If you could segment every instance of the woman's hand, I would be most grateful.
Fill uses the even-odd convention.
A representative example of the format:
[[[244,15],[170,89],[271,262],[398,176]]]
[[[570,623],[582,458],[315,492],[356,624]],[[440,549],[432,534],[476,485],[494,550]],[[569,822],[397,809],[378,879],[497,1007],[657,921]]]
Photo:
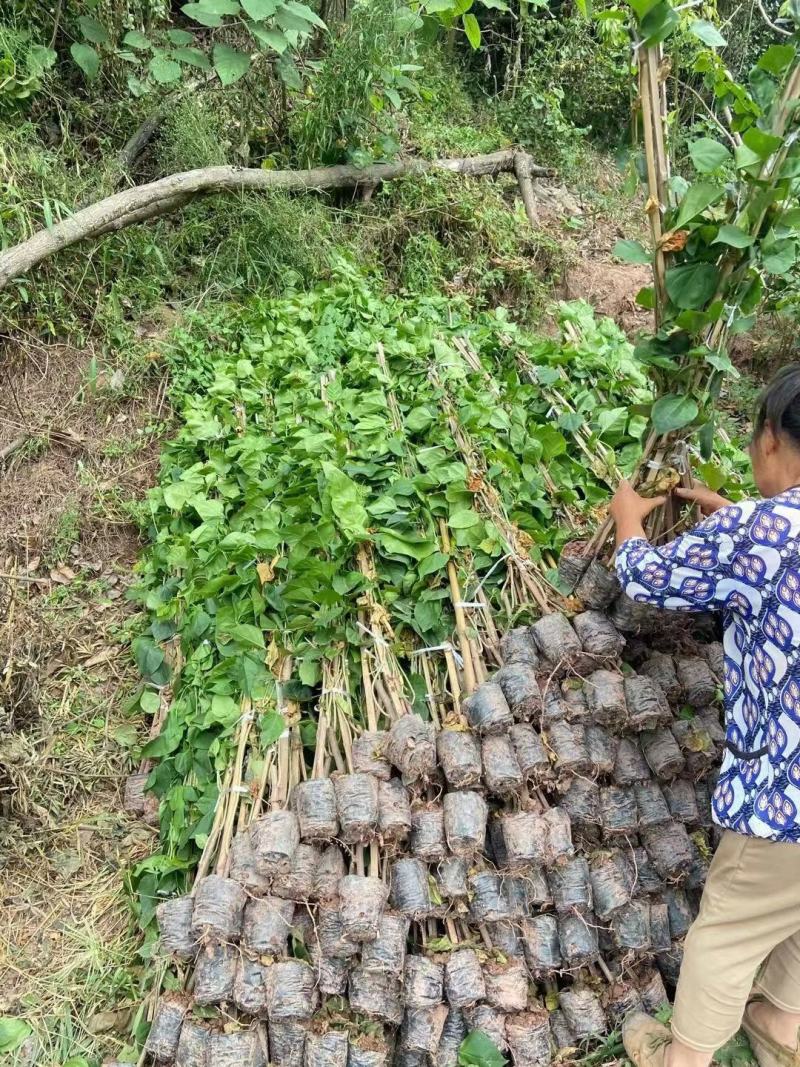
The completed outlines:
[[[730,503],[725,497],[698,482],[693,488],[675,488],[674,493],[681,499],[698,505],[702,514],[708,516]]]
[[[622,480],[610,504],[610,515],[617,525],[624,521],[636,521],[641,524],[648,515],[656,508],[664,504],[666,497],[660,496],[645,498],[636,493],[628,480]]]
[[[611,502],[609,513],[616,526],[616,543],[618,547],[625,541],[634,538],[645,538],[643,525],[644,519],[656,508],[663,505],[666,498],[661,496],[646,499],[638,495],[627,480],[622,480]]]

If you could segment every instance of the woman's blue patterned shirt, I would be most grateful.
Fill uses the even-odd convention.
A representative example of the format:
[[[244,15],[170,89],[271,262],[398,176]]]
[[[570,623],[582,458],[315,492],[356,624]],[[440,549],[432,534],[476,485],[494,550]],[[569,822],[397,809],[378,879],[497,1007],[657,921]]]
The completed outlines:
[[[713,817],[720,826],[754,837],[783,841],[800,841],[800,573],[800,488],[793,488],[771,499],[740,502],[726,506],[664,547],[655,547],[641,537],[626,540],[617,553],[616,568],[626,593],[635,600],[683,611],[722,611],[724,627],[724,693],[727,746],[717,786],[713,795]]]

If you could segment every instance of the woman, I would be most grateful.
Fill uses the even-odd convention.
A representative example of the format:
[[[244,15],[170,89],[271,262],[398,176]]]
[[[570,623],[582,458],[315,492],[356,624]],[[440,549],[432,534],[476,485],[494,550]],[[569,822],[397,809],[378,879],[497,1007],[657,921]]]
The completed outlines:
[[[698,526],[665,546],[655,547],[647,542],[642,522],[664,499],[642,499],[624,482],[610,505],[616,528],[617,572],[629,597],[673,610],[721,612],[724,623],[726,751],[713,800],[713,819],[725,830],[710,869],[697,918],[687,937],[670,1030],[645,1015],[635,1014],[624,1027],[625,1048],[637,1067],[707,1067],[716,1051],[744,1025],[761,1067],[800,1067],[800,666],[800,363],[783,368],[760,397],[754,433],[749,449],[755,483],[762,498],[732,503],[705,488],[675,491],[681,498],[698,503],[706,517]]]

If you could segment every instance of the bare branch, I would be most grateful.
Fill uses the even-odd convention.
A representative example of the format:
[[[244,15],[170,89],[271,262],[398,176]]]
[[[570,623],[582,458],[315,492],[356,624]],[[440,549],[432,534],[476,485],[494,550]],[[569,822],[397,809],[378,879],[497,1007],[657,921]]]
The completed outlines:
[[[409,159],[362,168],[349,165],[294,171],[276,171],[219,166],[179,173],[149,183],[128,188],[81,209],[49,228],[39,231],[27,240],[0,253],[0,290],[6,287],[10,280],[27,272],[48,257],[87,238],[93,238],[177,209],[194,197],[211,193],[281,190],[297,192],[359,187],[435,170],[443,170],[473,176],[515,172],[520,155],[526,157],[529,175],[552,177],[555,171],[533,164],[521,150],[509,149],[493,153],[466,158],[433,160]]]

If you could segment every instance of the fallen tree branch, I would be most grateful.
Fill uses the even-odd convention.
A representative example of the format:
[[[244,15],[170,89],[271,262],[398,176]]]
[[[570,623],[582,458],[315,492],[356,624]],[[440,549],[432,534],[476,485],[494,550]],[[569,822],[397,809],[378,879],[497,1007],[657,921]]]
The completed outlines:
[[[82,209],[48,229],[39,231],[27,240],[0,253],[0,291],[14,278],[27,272],[48,257],[82,240],[95,237],[180,208],[196,196],[213,193],[253,190],[316,191],[339,188],[353,188],[437,170],[476,176],[516,171],[519,157],[525,157],[529,174],[537,176],[553,176],[553,170],[532,164],[526,154],[514,148],[489,154],[457,159],[424,160],[410,159],[362,168],[347,165],[296,171],[282,170],[244,169],[227,166],[210,167],[176,174],[121,191]]]

